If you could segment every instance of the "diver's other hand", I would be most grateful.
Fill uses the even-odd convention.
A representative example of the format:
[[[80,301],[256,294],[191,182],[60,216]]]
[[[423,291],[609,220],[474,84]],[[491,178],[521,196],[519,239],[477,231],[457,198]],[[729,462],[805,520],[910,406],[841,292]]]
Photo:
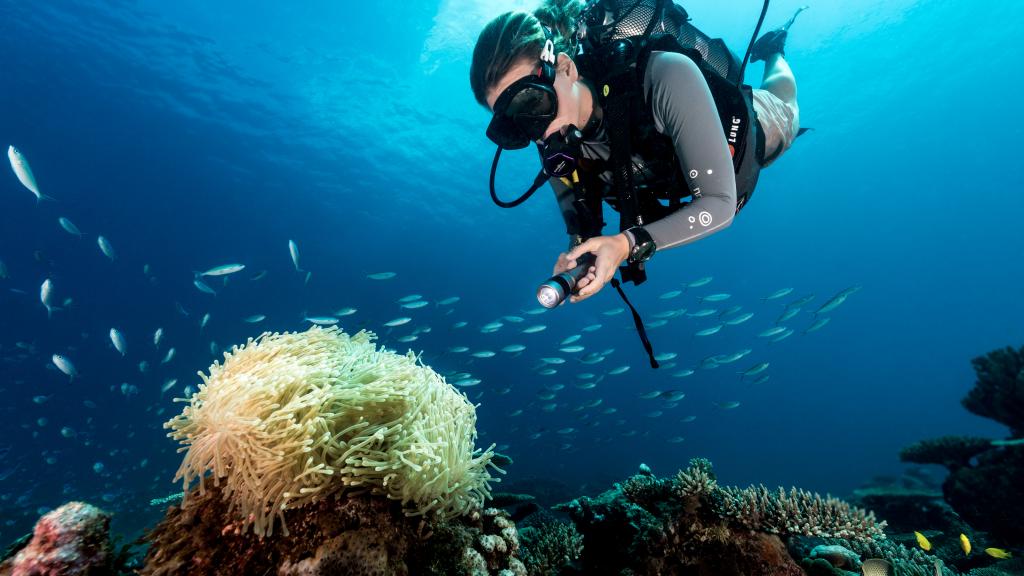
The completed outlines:
[[[558,257],[556,263],[553,268],[552,276],[556,276],[571,269],[573,267],[568,265],[571,261],[567,259],[567,252],[561,252]]]
[[[611,280],[621,263],[628,258],[629,250],[629,243],[627,238],[624,234],[620,233],[613,236],[602,236],[591,238],[571,250],[565,257],[566,265],[570,268],[575,267],[576,259],[587,253],[595,254],[595,264],[590,269],[589,273],[577,283],[577,290],[570,298],[571,302],[576,303],[590,297],[600,291],[607,282]]]

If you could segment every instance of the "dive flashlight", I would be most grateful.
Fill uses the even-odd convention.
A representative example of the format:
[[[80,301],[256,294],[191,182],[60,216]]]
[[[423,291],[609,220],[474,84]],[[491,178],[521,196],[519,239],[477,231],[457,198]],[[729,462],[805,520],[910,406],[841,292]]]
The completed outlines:
[[[550,278],[537,288],[537,299],[544,308],[552,309],[558,306],[571,294],[576,291],[576,287],[579,280],[586,276],[590,267],[595,263],[595,256],[590,252],[580,257],[576,267]]]

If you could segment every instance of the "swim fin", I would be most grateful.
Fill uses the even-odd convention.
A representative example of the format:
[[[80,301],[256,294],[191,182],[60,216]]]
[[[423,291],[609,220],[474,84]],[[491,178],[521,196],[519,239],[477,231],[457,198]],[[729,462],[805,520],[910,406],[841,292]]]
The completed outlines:
[[[784,48],[789,29],[792,25],[799,14],[809,6],[804,6],[799,8],[787,22],[782,27],[768,32],[763,35],[756,41],[751,50],[750,57],[750,62],[755,62],[765,60],[776,53],[784,56]]]

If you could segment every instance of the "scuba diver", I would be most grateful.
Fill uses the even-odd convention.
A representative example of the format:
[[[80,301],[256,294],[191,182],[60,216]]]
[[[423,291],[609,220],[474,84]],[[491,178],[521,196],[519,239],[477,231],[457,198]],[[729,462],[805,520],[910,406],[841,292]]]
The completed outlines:
[[[581,270],[568,296],[576,303],[595,295],[609,280],[625,299],[613,275],[620,269],[624,283],[645,281],[645,264],[656,252],[690,243],[726,228],[752,195],[760,169],[778,159],[801,133],[796,80],[783,54],[787,31],[803,7],[782,27],[755,39],[768,7],[767,0],[742,65],[720,39],[712,39],[690,24],[686,11],[671,0],[547,0],[535,13],[507,12],[490,21],[479,35],[473,54],[469,80],[476,100],[493,113],[486,135],[498,146],[490,173],[491,196],[497,205],[510,208],[523,202],[546,182],[552,186],[570,237],[570,247],[559,255],[553,270],[556,276],[574,268]],[[493,186],[501,150],[526,148],[531,142],[537,144],[543,167],[529,190],[513,202],[500,201]],[[755,90],[741,82],[747,59],[766,62],[761,87]],[[603,235],[602,201],[619,212],[619,233]],[[638,332],[651,355],[641,322],[634,309]]]

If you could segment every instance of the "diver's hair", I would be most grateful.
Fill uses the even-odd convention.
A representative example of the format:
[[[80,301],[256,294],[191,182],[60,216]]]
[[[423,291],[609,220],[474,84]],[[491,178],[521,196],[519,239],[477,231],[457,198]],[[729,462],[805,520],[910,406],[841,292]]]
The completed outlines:
[[[474,49],[470,73],[470,82],[475,98],[482,106],[487,107],[486,97],[488,89],[496,83],[515,65],[521,61],[529,61],[539,59],[546,39],[542,25],[552,32],[556,54],[562,52],[575,56],[577,51],[576,36],[577,21],[585,5],[584,0],[546,0],[533,14],[520,11],[501,14],[486,25],[480,34]]]

